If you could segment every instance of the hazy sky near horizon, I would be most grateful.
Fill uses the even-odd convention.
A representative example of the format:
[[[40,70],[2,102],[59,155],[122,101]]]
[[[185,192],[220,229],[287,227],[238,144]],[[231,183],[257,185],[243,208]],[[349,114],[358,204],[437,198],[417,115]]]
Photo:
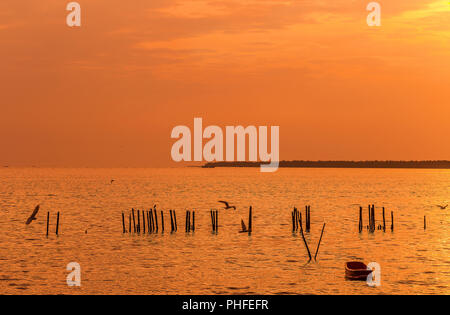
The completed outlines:
[[[263,0],[78,0],[82,8],[82,28],[72,29],[65,24],[67,13],[65,6],[70,1],[52,0],[1,0],[0,8],[0,164],[5,165],[71,166],[173,166],[170,156],[172,128],[178,125],[193,126],[193,117],[203,117],[203,125],[280,125],[280,156],[282,160],[302,159],[319,160],[450,159],[450,2],[446,0],[414,0],[380,1],[382,12],[381,28],[368,28],[366,6],[371,1]]]

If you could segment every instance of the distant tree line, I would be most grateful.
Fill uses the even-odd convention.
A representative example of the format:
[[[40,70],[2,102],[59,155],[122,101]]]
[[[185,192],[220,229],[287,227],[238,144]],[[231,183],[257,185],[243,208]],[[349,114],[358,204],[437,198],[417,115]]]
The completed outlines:
[[[280,161],[279,167],[308,168],[402,168],[425,169],[450,169],[450,161],[444,160],[412,161],[394,161],[390,160],[386,161],[380,161],[376,160],[372,161],[312,161],[294,160],[292,161]],[[204,168],[225,167],[259,167],[264,162],[210,162],[203,165]]]

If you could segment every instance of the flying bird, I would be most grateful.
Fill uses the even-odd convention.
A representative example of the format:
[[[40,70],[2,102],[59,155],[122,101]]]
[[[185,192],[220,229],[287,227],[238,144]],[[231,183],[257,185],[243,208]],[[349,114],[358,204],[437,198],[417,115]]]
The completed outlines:
[[[448,206],[448,204],[444,206],[440,205],[435,205],[438,207],[443,210],[445,210]]]
[[[217,201],[226,205],[225,206],[224,208],[227,210],[228,209],[232,209],[236,210],[236,207],[234,206],[230,206],[228,202],[224,201]]]
[[[37,205],[30,217],[27,219],[26,224],[27,225],[29,225],[34,220],[36,220],[36,216],[40,208],[40,205]]]

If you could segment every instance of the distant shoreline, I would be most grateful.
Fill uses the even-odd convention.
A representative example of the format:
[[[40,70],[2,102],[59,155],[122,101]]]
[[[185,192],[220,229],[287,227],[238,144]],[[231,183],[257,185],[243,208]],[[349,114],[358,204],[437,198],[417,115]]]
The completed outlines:
[[[279,166],[281,168],[389,168],[418,169],[450,169],[450,161],[445,160],[423,161],[306,161],[300,160],[298,161],[280,161]],[[231,167],[260,167],[262,163],[260,162],[210,162],[203,165],[202,168]]]

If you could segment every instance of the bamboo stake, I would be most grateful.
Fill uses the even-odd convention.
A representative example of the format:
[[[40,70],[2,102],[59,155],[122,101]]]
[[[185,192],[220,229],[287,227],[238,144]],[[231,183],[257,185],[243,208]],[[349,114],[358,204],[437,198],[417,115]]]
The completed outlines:
[[[215,218],[216,221],[215,226],[215,230],[217,234],[219,226],[218,217],[219,212],[217,209],[216,211]]]
[[[132,208],[132,213],[133,221],[134,233],[136,233],[136,224],[135,219],[134,208]]]
[[[162,232],[164,232],[164,219],[163,210],[161,210],[161,224]]]
[[[303,229],[299,230],[301,231],[301,234],[306,248],[308,253],[309,259],[309,263],[312,259],[311,254],[307,243],[303,232]]]
[[[132,231],[131,226],[132,217],[130,212],[129,219],[129,231],[130,235]]]
[[[248,229],[250,235],[252,231],[252,206],[250,206],[249,211],[249,216]]]
[[[315,254],[314,258],[316,261],[316,259],[319,249],[321,242],[325,227],[326,224],[324,223],[321,234],[317,248]]]
[[[173,215],[173,210],[170,210],[171,225],[171,232],[174,232],[174,228]]]
[[[59,231],[59,223],[60,217],[60,213],[58,210],[57,215],[57,219],[56,230],[56,234],[58,237]]]
[[[391,212],[391,231],[395,230],[394,229],[394,215],[392,210]]]
[[[50,212],[47,212],[47,227],[46,234],[47,238],[49,234],[49,226],[50,216]]]
[[[142,210],[142,218],[143,234],[147,233],[146,232],[146,223],[145,216],[145,212],[146,211]]]
[[[125,219],[123,211],[122,214],[122,218],[123,230],[123,234],[127,233],[126,232],[125,223]],[[47,230],[47,234],[48,236],[48,232]]]
[[[139,235],[140,231],[140,210],[137,210],[137,221],[138,219],[137,228],[137,232]]]
[[[359,214],[359,233],[363,232],[362,231],[363,224],[362,219],[362,207],[360,207]]]
[[[154,206],[154,211],[155,227],[155,232],[157,233],[159,228],[158,224],[158,220],[156,206]]]

